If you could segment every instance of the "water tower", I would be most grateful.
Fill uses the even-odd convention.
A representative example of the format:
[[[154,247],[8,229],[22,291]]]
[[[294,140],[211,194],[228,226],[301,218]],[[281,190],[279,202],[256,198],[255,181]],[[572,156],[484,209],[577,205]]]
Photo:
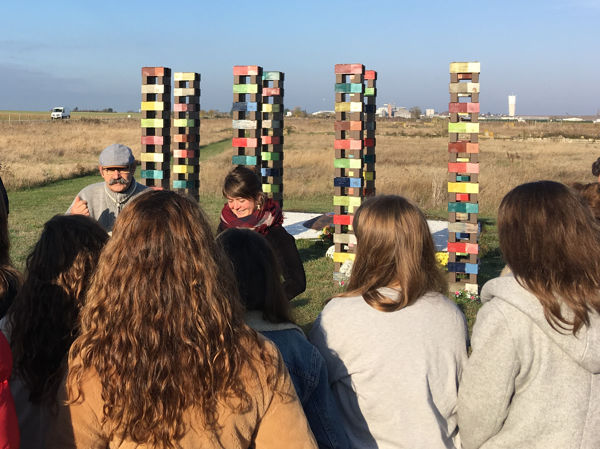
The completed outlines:
[[[513,117],[515,116],[516,104],[516,96],[514,95],[509,95],[508,98],[508,113],[509,117]]]

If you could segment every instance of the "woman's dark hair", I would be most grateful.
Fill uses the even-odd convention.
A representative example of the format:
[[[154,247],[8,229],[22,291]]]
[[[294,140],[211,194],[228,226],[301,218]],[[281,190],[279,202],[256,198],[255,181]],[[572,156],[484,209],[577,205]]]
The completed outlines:
[[[21,277],[17,270],[14,269],[10,258],[10,242],[8,228],[8,216],[6,204],[0,197],[0,318],[4,317],[8,309],[12,303],[19,289],[21,281]]]
[[[600,158],[598,158],[592,165],[592,174],[597,177],[600,176]]]
[[[272,323],[293,322],[291,316],[291,309],[282,287],[280,270],[269,242],[260,234],[249,229],[231,228],[226,230],[217,237],[217,242],[231,261],[237,281],[240,295],[246,310],[259,310],[263,312],[264,319]]]
[[[262,184],[260,179],[255,172],[243,166],[237,166],[226,175],[224,182],[222,192],[224,197],[241,198],[250,199],[256,201],[258,206],[261,206],[264,200],[264,195],[262,191]]]
[[[89,280],[108,236],[102,227],[91,218],[80,215],[56,215],[45,224],[39,240],[27,258],[25,281],[8,312],[8,328],[14,360],[14,374],[21,378],[30,391],[30,401],[35,403],[52,402],[55,398],[58,386],[63,377],[63,361],[77,333],[76,328],[80,308],[82,307]]]

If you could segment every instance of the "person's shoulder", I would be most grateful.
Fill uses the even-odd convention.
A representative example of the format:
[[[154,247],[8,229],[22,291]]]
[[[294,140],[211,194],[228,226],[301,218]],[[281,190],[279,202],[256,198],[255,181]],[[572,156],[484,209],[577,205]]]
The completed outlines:
[[[135,188],[134,192],[135,194],[140,193],[148,189],[149,189],[149,187],[136,181],[135,182]]]
[[[100,189],[102,189],[103,190],[106,183],[103,181],[101,182],[93,183],[88,185],[82,189],[81,188],[80,194],[94,192]]]

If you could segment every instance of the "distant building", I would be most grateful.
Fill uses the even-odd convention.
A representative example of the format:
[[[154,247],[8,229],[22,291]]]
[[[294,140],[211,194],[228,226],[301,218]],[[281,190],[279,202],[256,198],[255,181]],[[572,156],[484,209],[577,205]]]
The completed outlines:
[[[376,109],[376,115],[379,117],[390,117],[409,118],[411,117],[410,113],[407,108],[403,107],[397,107],[392,104],[384,104],[384,105]]]
[[[433,108],[427,108],[429,109],[425,109],[425,117],[430,118],[432,118],[435,114],[435,112]]]
[[[516,109],[516,96],[514,95],[509,95],[508,98],[508,113],[509,117],[515,117]]]

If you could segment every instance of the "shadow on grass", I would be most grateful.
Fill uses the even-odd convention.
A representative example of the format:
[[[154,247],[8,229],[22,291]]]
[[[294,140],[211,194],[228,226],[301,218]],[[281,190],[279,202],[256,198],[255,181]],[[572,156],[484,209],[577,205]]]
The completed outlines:
[[[308,241],[298,250],[302,261],[304,263],[324,257],[327,250],[331,245],[332,243],[321,241],[323,240],[316,240],[314,241]]]

